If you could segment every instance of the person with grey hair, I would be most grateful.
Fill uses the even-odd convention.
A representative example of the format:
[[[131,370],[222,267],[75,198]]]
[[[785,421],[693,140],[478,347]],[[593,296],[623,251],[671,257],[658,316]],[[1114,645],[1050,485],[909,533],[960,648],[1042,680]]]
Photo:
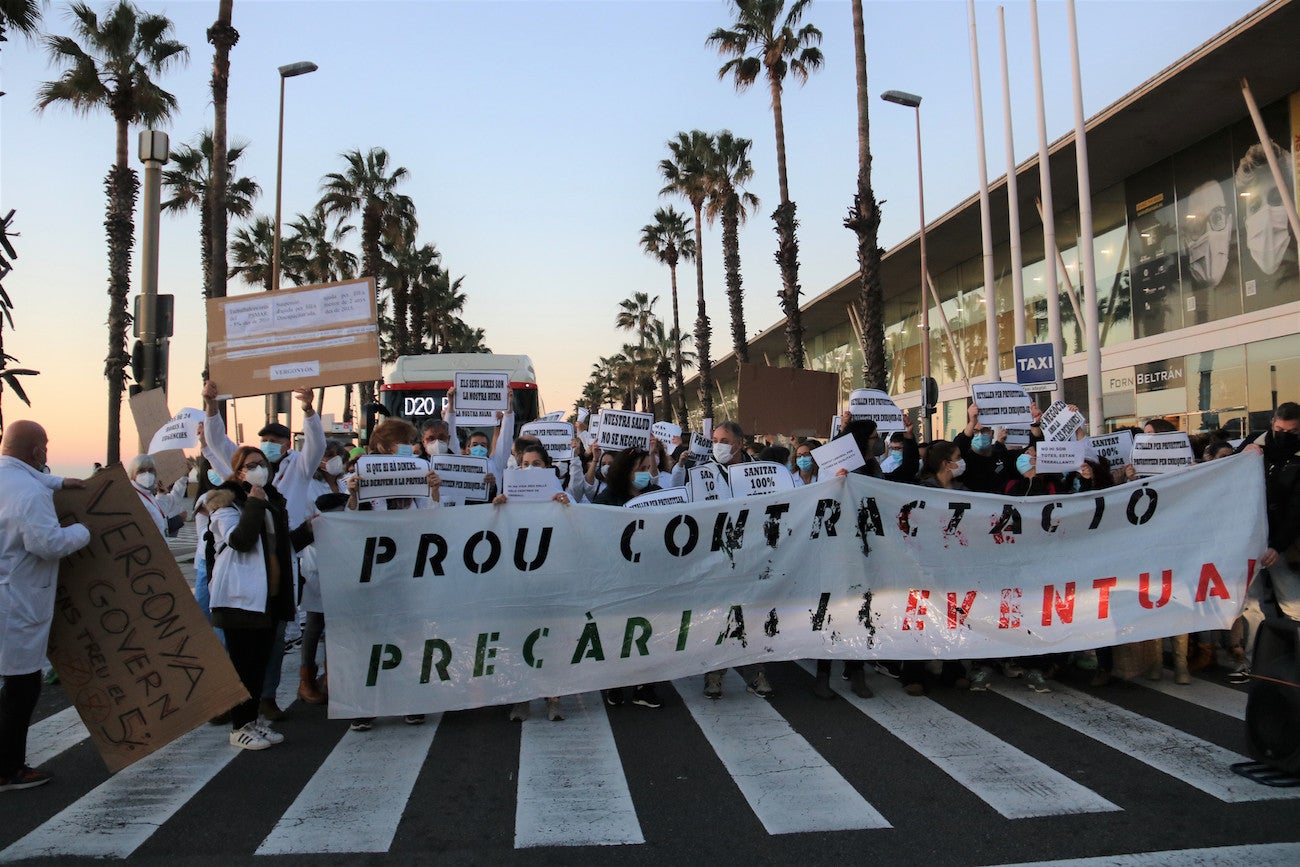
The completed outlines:
[[[169,492],[158,494],[158,482],[155,462],[152,456],[145,454],[138,454],[127,464],[126,472],[134,488],[163,537],[168,535],[168,519],[183,512],[188,478],[183,476],[176,480]]]

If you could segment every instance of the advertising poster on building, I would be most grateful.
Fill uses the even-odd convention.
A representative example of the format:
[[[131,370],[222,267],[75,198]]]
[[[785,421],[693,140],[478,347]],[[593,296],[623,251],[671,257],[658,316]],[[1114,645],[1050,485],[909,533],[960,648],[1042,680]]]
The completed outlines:
[[[1300,299],[1300,267],[1297,263],[1297,244],[1286,217],[1285,202],[1295,200],[1294,189],[1279,189],[1268,164],[1265,149],[1251,123],[1247,122],[1233,128],[1234,181],[1237,203],[1237,230],[1241,243],[1241,267],[1244,309],[1247,313]],[[1277,160],[1285,182],[1292,183],[1295,175],[1294,155],[1290,148],[1291,126],[1284,103],[1264,109],[1262,113],[1269,140],[1267,146]]]
[[[1133,312],[1134,338],[1140,338],[1180,328],[1183,322],[1179,288],[1179,258],[1172,162],[1166,159],[1128,179],[1125,185],[1129,230],[1129,258]]]
[[[1242,297],[1235,194],[1233,183],[1234,164],[1229,133],[1225,130],[1176,155],[1174,163],[1178,190],[1177,209],[1184,318],[1184,325],[1189,326],[1221,319],[1242,313]]]

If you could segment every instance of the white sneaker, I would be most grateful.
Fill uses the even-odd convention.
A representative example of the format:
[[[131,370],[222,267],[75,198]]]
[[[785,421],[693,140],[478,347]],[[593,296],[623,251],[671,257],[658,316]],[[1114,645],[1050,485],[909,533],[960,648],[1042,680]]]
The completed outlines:
[[[272,746],[280,744],[284,741],[284,735],[273,729],[270,725],[268,721],[262,718],[259,718],[252,723],[255,727],[258,733]]]
[[[269,748],[272,744],[257,729],[255,723],[249,723],[239,729],[232,731],[230,735],[230,744],[245,750],[261,750]]]

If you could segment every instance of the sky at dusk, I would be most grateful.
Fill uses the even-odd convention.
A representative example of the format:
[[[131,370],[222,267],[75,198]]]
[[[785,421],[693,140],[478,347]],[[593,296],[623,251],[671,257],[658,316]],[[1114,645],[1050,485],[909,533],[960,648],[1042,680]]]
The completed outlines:
[[[739,94],[716,74],[723,60],[704,43],[711,30],[731,23],[723,0],[618,0],[499,2],[235,0],[233,22],[241,37],[231,56],[229,138],[250,143],[237,172],[262,184],[257,214],[274,212],[278,66],[310,59],[320,71],[287,81],[283,222],[315,204],[323,174],[343,169],[342,152],[380,146],[411,173],[402,190],[416,201],[420,243],[433,242],[469,297],[463,316],[494,351],[532,356],[546,410],[571,408],[598,357],[616,353],[631,337],[613,326],[619,301],[638,291],[661,296],[656,311],[670,318],[669,274],[638,248],[640,230],[665,203],[687,212],[687,203],[658,196],[666,141],[680,131],[726,129],[753,141],[751,191],[763,201],[740,236],[748,334],[755,335],[780,319],[772,211],[778,203],[773,124],[765,87]],[[113,159],[114,129],[108,114],[77,115],[62,106],[35,113],[35,88],[59,75],[40,46],[11,33],[0,60],[0,215],[14,208],[19,258],[4,285],[14,304],[15,331],[4,331],[4,350],[41,375],[24,379],[31,409],[5,390],[5,419],[35,418],[49,429],[54,472],[80,476],[105,455],[107,267],[103,179]],[[884,203],[880,241],[888,249],[918,230],[913,112],[876,98],[890,88],[921,94],[927,215],[933,220],[978,190],[967,3],[942,0],[867,2],[865,6],[875,194]],[[857,149],[851,7],[848,0],[816,0],[804,19],[823,30],[826,64],[803,88],[789,82],[784,101],[790,192],[798,206],[801,286],[809,299],[856,271],[855,237],[841,225],[856,185]],[[1099,111],[1249,12],[1257,4],[1224,0],[1079,0],[1078,11],[1086,114]],[[198,406],[205,333],[197,214],[162,218],[159,291],[176,295],[176,334],[171,343],[170,407]],[[179,100],[180,111],[164,128],[175,147],[211,125],[210,48],[203,35],[218,13],[216,0],[137,4],[172,19],[190,62],[158,80]],[[1028,3],[1008,1],[1006,8],[1017,163],[1037,151]],[[1065,5],[1040,2],[1049,140],[1074,127]],[[976,2],[990,180],[1006,173],[996,2]],[[729,345],[719,225],[705,231],[704,265],[716,356]],[[54,2],[45,9],[44,31],[70,35],[66,3]],[[687,268],[680,278],[684,331],[693,324],[694,275]],[[237,407],[249,438],[260,425],[262,400],[245,399]],[[121,455],[135,454],[135,430],[125,405]],[[342,388],[331,388],[324,409],[341,415]],[[139,218],[132,292],[139,288]],[[256,291],[234,277],[230,294]]]

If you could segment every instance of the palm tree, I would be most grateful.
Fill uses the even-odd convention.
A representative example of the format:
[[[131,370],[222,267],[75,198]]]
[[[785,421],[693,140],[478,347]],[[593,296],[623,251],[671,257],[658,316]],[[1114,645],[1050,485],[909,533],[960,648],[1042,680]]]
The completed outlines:
[[[453,280],[448,272],[435,263],[428,275],[421,280],[420,286],[424,308],[426,312],[431,352],[452,352],[452,330],[467,300],[462,288],[465,277],[461,276]]]
[[[662,415],[656,417],[666,420],[671,419],[673,412],[672,408],[670,378],[676,361],[679,356],[686,367],[693,367],[695,362],[695,354],[683,348],[691,339],[689,335],[681,336],[677,330],[667,331],[663,322],[655,319],[646,348],[649,361],[653,367],[663,399]]]
[[[639,346],[643,348],[655,322],[659,321],[653,309],[658,300],[658,295],[651,299],[646,292],[635,292],[632,297],[622,300],[619,304],[620,309],[616,316],[615,326],[620,330],[637,332]]]
[[[242,276],[245,282],[252,285],[261,285],[264,291],[271,291],[273,287],[273,261],[274,227],[272,219],[266,216],[259,216],[250,225],[237,229],[230,251],[236,266],[230,269],[230,276]],[[287,245],[282,243],[282,254]]]
[[[881,251],[878,242],[878,231],[882,215],[871,184],[871,156],[869,142],[869,94],[867,83],[865,41],[862,0],[852,0],[857,94],[859,167],[856,196],[844,224],[857,235],[860,274],[858,310],[862,323],[861,341],[864,360],[863,376],[865,387],[885,390],[888,386],[885,352],[883,289],[880,274]]]
[[[130,285],[130,259],[134,238],[134,210],[139,183],[129,161],[128,132],[132,124],[154,125],[169,118],[177,107],[175,96],[159,87],[152,79],[188,58],[186,46],[171,39],[172,23],[163,15],[143,14],[126,0],[120,0],[102,21],[86,3],[74,2],[70,9],[75,37],[45,36],[45,46],[52,62],[65,67],[59,79],[38,86],[37,111],[62,103],[83,114],[106,108],[114,119],[116,128],[115,162],[105,181],[108,203],[105,223],[109,250],[109,279],[108,350],[105,365],[109,397],[107,463],[120,461],[121,402],[127,364],[126,335],[130,317],[126,308]]]
[[[711,191],[712,181],[711,167],[717,163],[714,137],[697,129],[688,134],[681,132],[667,142],[672,158],[661,160],[659,167],[661,175],[666,182],[659,194],[679,194],[690,202],[694,211],[695,257],[697,284],[697,314],[695,336],[700,375],[698,393],[703,416],[711,419],[713,406],[710,349],[710,326],[705,303],[702,248],[702,212],[704,204]]]
[[[41,16],[41,4],[36,0],[0,0],[0,42],[7,41],[5,34],[6,30],[12,29],[30,39],[38,33],[38,26]]]
[[[426,243],[413,250],[411,285],[409,289],[410,315],[410,335],[411,353],[426,353],[425,338],[428,329],[428,310],[425,287],[436,279],[441,272],[441,254],[433,243]]]
[[[485,330],[481,328],[472,328],[458,318],[449,322],[448,331],[450,340],[446,351],[458,353],[491,353],[491,349],[485,344]]]
[[[797,369],[804,368],[803,332],[799,304],[797,224],[795,203],[790,200],[787,175],[782,100],[783,82],[788,72],[801,84],[806,83],[810,73],[823,65],[823,54],[817,46],[822,40],[822,32],[811,24],[798,26],[811,0],[795,0],[785,13],[785,0],[730,0],[736,17],[732,29],[717,28],[706,40],[728,59],[719,70],[718,78],[732,77],[737,91],[745,91],[764,71],[768,78],[775,128],[780,205],[772,215],[778,235],[777,259],[782,277],[782,307],[786,318],[787,352],[791,366]]]
[[[718,160],[714,167],[713,187],[706,213],[710,225],[721,214],[723,255],[731,319],[733,346],[738,362],[748,363],[749,359],[743,308],[743,290],[740,266],[738,228],[759,205],[758,197],[742,188],[755,174],[748,155],[752,140],[734,136],[729,130],[723,130],[716,134]]]
[[[3,333],[5,321],[13,330],[12,301],[0,284],[0,400],[3,396],[4,386],[8,385],[17,397],[30,407],[31,403],[18,379],[21,376],[39,375],[37,371],[29,369],[9,366],[9,362],[18,363],[18,359],[4,352]],[[0,255],[0,279],[13,268]],[[9,221],[0,222],[0,233],[6,233]],[[2,405],[0,405],[0,433],[4,427]],[[7,252],[10,248],[9,239],[5,238],[4,243]]]
[[[228,197],[239,195],[238,191],[229,188],[229,175],[232,159],[228,157],[227,142],[227,112],[230,51],[239,39],[239,33],[232,25],[233,0],[219,0],[218,18],[206,33],[208,42],[214,46],[211,86],[214,107],[212,177],[211,196],[208,205],[211,213],[205,212],[210,234],[207,244],[208,251],[220,251],[220,256],[213,256],[205,262],[204,286],[207,297],[225,297],[228,277],[228,266],[226,257],[228,234],[228,215],[233,214]]]
[[[196,145],[181,144],[170,156],[171,167],[162,171],[162,183],[171,193],[171,197],[161,203],[161,211],[179,214],[194,208],[199,211],[201,228],[201,259],[203,271],[203,298],[224,297],[225,293],[214,295],[212,285],[213,233],[210,226],[212,213],[210,206],[214,166],[213,158],[214,138],[211,131],[204,131],[199,137]],[[226,200],[226,214],[244,219],[252,213],[253,201],[260,193],[260,187],[252,178],[243,177],[228,185]],[[237,142],[228,149],[226,163],[232,168],[249,145],[245,142]]]
[[[695,240],[690,235],[685,216],[671,206],[655,210],[654,223],[643,226],[640,243],[643,251],[670,268],[673,313],[672,334],[681,334],[676,270],[679,259],[692,260],[696,254]],[[682,355],[678,352],[674,352],[674,374],[678,401],[677,408],[678,424],[685,430],[688,424],[686,409]]]
[[[601,357],[593,364],[592,375],[592,380],[600,386],[603,396],[601,402],[606,402],[612,409],[615,397],[618,393],[618,383],[616,371],[618,356]]]
[[[295,285],[327,283],[352,279],[356,274],[359,258],[344,246],[348,235],[354,231],[353,226],[339,219],[331,229],[329,219],[318,205],[308,214],[298,214],[287,226],[289,232],[282,240],[282,265],[286,277]]]

